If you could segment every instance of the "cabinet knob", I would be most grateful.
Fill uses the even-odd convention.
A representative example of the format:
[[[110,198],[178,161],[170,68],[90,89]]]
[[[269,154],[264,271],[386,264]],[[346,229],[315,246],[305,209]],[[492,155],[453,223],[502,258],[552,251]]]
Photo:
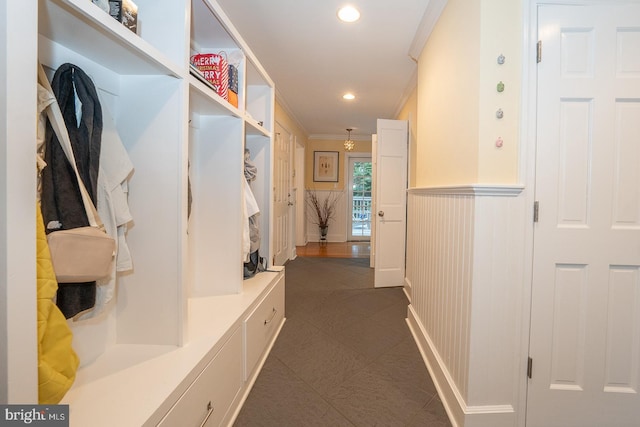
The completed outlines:
[[[380,217],[384,217],[384,210],[383,212],[382,210],[378,212],[378,216]]]

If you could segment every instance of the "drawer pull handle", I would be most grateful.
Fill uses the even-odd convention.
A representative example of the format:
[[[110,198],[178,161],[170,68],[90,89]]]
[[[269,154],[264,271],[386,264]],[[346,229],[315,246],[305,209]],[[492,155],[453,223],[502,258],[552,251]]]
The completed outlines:
[[[200,426],[200,427],[204,427],[214,411],[213,405],[212,404],[210,400],[207,405],[207,408],[208,412],[206,416]]]
[[[266,325],[268,324],[275,318],[277,311],[274,307],[272,313],[272,314],[270,318],[264,321],[264,325]]]

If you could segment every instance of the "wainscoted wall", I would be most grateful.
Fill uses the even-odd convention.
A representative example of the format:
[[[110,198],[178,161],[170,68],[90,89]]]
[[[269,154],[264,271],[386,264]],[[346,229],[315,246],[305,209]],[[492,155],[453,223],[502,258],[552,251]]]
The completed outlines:
[[[330,221],[327,237],[327,242],[345,242],[347,238],[348,201],[348,197],[346,191],[338,190],[332,192],[340,194],[338,202],[336,206],[336,214],[334,219]],[[307,205],[307,241],[312,242],[316,242],[320,241],[320,234],[318,226],[310,220],[314,210]],[[326,190],[315,190],[319,200],[322,201],[328,197],[332,191]]]
[[[408,201],[406,288],[411,300],[408,321],[454,425],[498,427],[515,425],[523,372],[519,372],[522,365],[521,327],[525,217],[523,187],[474,185],[461,187],[418,188],[409,190]]]

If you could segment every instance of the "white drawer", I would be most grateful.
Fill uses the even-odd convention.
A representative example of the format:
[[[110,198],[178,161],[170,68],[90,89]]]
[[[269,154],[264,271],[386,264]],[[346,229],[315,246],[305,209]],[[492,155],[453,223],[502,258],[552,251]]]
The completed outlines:
[[[234,333],[189,387],[158,425],[164,427],[185,427],[206,425],[207,426],[218,426],[224,420],[230,406],[243,385],[242,354],[242,335],[238,327]]]
[[[249,378],[262,354],[279,327],[284,317],[285,294],[284,279],[283,274],[272,289],[258,305],[248,316],[244,322],[245,340],[245,381]]]

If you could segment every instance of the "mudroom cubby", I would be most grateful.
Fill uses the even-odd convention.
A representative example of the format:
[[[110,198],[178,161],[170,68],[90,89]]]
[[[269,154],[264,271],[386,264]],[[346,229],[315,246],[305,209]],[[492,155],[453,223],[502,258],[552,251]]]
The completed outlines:
[[[0,57],[0,64],[8,77],[41,63],[50,79],[60,65],[70,62],[83,69],[96,85],[103,106],[111,115],[134,168],[128,183],[128,202],[134,221],[128,227],[127,237],[134,269],[118,276],[115,295],[100,314],[88,320],[68,321],[74,334],[74,347],[82,360],[74,384],[61,403],[70,404],[70,425],[117,426],[172,425],[173,418],[198,425],[208,416],[208,425],[230,424],[244,401],[284,321],[284,268],[269,266],[269,271],[243,281],[242,256],[244,181],[244,150],[248,147],[259,174],[251,187],[261,208],[261,253],[268,261],[271,256],[272,149],[273,144],[275,86],[215,0],[134,0],[138,7],[138,29],[136,34],[112,18],[90,0],[25,0],[20,5],[22,24],[11,37],[0,38],[2,51],[18,55],[11,42],[23,39],[28,48],[19,53],[19,57]],[[238,107],[231,104],[193,72],[189,58],[195,52],[224,52],[238,62]],[[3,330],[2,358],[10,372],[32,379],[37,376],[37,342],[21,340],[18,348]],[[29,180],[34,189],[36,178],[29,168],[8,168],[11,163],[34,156],[25,143],[22,152],[11,151],[0,165],[11,181]],[[27,281],[36,258],[23,252],[24,275],[12,275],[6,284],[7,295],[17,295]],[[38,403],[37,391],[30,385],[24,393],[19,382],[8,382],[8,403]],[[9,217],[35,212],[35,199],[5,206]],[[10,95],[25,106],[15,111],[33,111],[36,125],[34,93]],[[2,101],[3,122],[10,123],[19,118],[8,108],[9,99]],[[8,330],[22,318],[9,312],[8,321],[0,325]],[[11,232],[33,236],[30,221]],[[23,335],[36,337],[35,324],[22,324]],[[21,242],[7,239],[6,250],[19,249]]]
[[[248,118],[259,127],[264,127],[266,132],[272,132],[274,120],[273,113],[274,95],[272,85],[268,84],[263,77],[265,73],[261,66],[251,61],[247,61],[246,74],[247,78],[246,97],[246,110]]]
[[[226,115],[200,115],[192,112],[189,136],[190,175],[192,198],[191,215],[189,219],[188,235],[190,260],[190,296],[197,297],[241,292],[242,286],[242,266],[240,262],[242,250],[241,232],[242,228],[241,216],[243,199],[242,164],[243,160],[242,145],[243,123],[241,119]]]
[[[181,183],[184,139],[183,125],[185,114],[183,102],[187,95],[181,68],[166,55],[120,24],[99,8],[86,0],[40,0],[38,58],[49,75],[66,61],[78,65],[91,77],[115,123],[119,134],[134,166],[134,171],[129,183],[129,205],[134,218],[127,237],[134,260],[134,270],[119,278],[116,301],[101,318],[86,322],[71,322],[72,329],[77,329],[76,339],[83,367],[99,355],[101,349],[107,351],[116,344],[180,345],[183,338],[185,300],[178,297],[182,282],[180,263],[182,246],[180,200],[184,197]],[[164,313],[154,317],[153,313]]]

